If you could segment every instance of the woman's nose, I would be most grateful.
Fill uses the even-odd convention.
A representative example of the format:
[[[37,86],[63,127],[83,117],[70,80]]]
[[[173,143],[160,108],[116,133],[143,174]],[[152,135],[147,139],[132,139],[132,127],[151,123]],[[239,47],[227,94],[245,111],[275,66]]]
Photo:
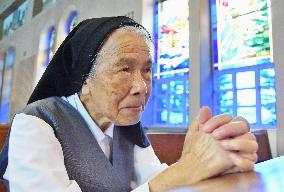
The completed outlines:
[[[132,88],[130,93],[133,95],[137,95],[141,94],[146,95],[147,93],[147,85],[141,73],[137,73],[137,75],[136,73],[132,79]]]

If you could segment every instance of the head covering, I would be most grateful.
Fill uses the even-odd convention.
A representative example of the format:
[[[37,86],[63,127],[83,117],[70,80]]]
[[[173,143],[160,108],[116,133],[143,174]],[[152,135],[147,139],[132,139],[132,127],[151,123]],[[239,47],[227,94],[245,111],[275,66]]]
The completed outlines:
[[[83,84],[92,67],[94,61],[104,40],[110,33],[119,28],[126,26],[131,26],[144,29],[147,33],[147,30],[142,25],[127,17],[120,16],[116,17],[93,18],[85,20],[78,24],[69,34],[63,42],[55,54],[33,92],[27,104],[52,96],[68,96],[80,91]],[[150,39],[149,32],[148,34]]]
[[[144,30],[151,40],[150,35],[144,27],[130,18],[122,16],[116,17],[93,18],[85,20],[78,24],[69,34],[63,42],[55,54],[41,78],[29,99],[28,104],[42,99],[54,96],[68,96],[80,91],[83,84],[86,78],[90,72],[94,61],[104,40],[116,29],[126,26],[132,26]],[[139,121],[137,124],[128,126],[117,126],[125,128],[124,131],[133,142],[135,144],[141,147],[148,147],[150,143]]]

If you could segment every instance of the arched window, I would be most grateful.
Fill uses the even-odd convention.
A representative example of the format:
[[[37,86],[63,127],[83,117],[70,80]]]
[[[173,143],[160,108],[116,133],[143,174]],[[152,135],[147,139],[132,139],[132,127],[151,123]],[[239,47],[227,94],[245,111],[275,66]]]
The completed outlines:
[[[151,98],[142,119],[144,125],[148,127],[171,128],[175,127],[178,128],[186,128],[188,124],[189,92],[189,80],[188,76],[189,70],[189,13],[188,0],[157,0],[155,3],[155,32],[154,36],[155,50],[155,54],[153,72],[153,86]]]
[[[46,53],[47,58],[45,63],[44,66],[46,68],[51,60],[56,50],[56,32],[55,27],[51,27],[49,30],[49,32],[47,36],[47,40]]]
[[[8,123],[10,111],[10,100],[12,88],[13,69],[15,54],[14,55],[14,50],[15,49],[11,48],[7,51],[5,52],[3,61],[2,79],[3,81],[1,91],[0,119],[0,123]]]
[[[272,127],[276,125],[276,109],[275,76],[272,52],[272,38],[270,0],[256,0],[240,2],[239,0],[212,0],[211,10],[212,26],[212,38],[214,78],[214,93],[215,99],[214,110],[215,114],[224,113],[229,113],[235,116],[245,116],[253,127]]]
[[[77,11],[72,11],[70,14],[70,15],[66,23],[66,32],[67,34],[72,31],[72,30],[78,23],[78,15]]]

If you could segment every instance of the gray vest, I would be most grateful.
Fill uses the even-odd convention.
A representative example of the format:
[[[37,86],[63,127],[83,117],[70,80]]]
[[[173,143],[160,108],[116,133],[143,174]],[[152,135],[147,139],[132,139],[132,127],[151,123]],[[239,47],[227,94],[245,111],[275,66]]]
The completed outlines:
[[[62,147],[64,156],[64,162],[70,179],[76,181],[83,192],[122,192],[131,190],[130,183],[133,178],[134,166],[134,155],[133,150],[135,144],[145,147],[149,146],[149,142],[139,123],[138,125],[122,127],[114,126],[113,141],[112,162],[109,161],[101,149],[86,123],[78,111],[65,101],[58,97],[52,97],[41,100],[28,105],[23,111],[24,113],[39,117],[49,124],[54,130],[54,132]],[[0,157],[0,176],[2,171],[2,176],[6,168],[8,157],[8,138]]]

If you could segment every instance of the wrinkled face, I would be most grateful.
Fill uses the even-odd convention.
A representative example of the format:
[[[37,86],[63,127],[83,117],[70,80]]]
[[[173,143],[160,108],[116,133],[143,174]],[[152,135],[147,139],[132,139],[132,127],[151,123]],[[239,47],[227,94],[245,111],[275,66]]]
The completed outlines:
[[[97,61],[95,76],[87,79],[82,89],[82,94],[87,96],[87,100],[84,104],[93,119],[99,124],[99,122],[110,122],[116,125],[131,125],[137,123],[140,119],[142,112],[150,94],[151,88],[151,77],[152,59],[150,51],[150,44],[143,36],[134,32],[123,30],[116,30],[109,38],[102,47],[101,54]]]

